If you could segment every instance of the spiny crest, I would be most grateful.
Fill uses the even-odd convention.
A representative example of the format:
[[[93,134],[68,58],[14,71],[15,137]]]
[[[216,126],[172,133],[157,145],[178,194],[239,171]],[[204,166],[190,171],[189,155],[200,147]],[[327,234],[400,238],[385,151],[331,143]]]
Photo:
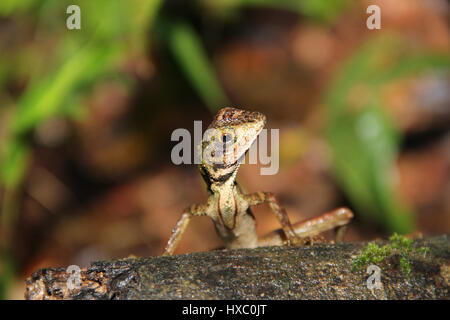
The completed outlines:
[[[250,111],[229,107],[221,109],[215,117],[209,128],[234,127],[232,126],[247,125],[253,123],[263,123],[264,127],[266,120],[266,116],[259,112]]]

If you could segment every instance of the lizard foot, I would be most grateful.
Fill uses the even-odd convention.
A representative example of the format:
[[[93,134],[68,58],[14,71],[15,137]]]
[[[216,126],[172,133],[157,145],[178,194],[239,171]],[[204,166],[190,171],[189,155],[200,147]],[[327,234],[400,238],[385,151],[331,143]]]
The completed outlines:
[[[285,240],[285,244],[289,246],[310,246],[314,244],[315,243],[321,243],[326,242],[326,240],[323,236],[319,235],[315,235],[317,236],[300,237],[296,237],[289,239]]]

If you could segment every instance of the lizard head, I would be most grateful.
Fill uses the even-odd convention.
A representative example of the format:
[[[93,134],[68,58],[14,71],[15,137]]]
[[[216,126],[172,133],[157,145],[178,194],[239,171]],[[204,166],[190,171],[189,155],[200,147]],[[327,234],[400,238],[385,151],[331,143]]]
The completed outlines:
[[[201,170],[203,174],[207,174],[209,179],[217,181],[225,181],[236,172],[246,153],[264,127],[266,122],[266,118],[262,113],[244,110],[228,107],[220,110],[204,134],[201,146],[202,158]]]

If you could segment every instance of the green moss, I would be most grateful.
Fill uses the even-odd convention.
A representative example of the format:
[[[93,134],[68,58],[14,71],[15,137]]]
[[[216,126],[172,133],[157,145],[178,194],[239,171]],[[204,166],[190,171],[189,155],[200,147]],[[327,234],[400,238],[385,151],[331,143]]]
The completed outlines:
[[[374,242],[370,242],[361,254],[353,262],[353,269],[359,269],[367,265],[374,264],[378,264],[385,260],[385,258],[389,256],[391,252],[391,247],[388,245],[381,247]]]
[[[411,259],[416,255],[421,253],[425,259],[430,250],[428,247],[422,247],[416,248],[412,246],[413,240],[401,235],[394,233],[389,239],[389,243],[381,247],[374,242],[370,242],[358,257],[353,260],[352,265],[352,270],[355,271],[361,269],[365,266],[372,264],[378,265],[393,255],[399,255],[400,257],[399,263],[401,269],[404,274],[409,276],[412,271]]]
[[[411,274],[412,270],[411,261],[404,257],[401,257],[400,260],[400,267],[403,272],[408,276]]]
[[[427,255],[430,252],[430,248],[426,247],[420,247],[416,250],[419,252],[423,254],[424,256],[425,259]]]

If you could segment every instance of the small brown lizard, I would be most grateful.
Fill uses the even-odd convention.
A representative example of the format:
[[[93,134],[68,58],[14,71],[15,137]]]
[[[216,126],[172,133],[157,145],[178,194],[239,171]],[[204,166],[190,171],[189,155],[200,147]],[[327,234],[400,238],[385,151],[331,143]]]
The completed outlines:
[[[336,235],[336,241],[341,241],[345,228],[354,215],[348,208],[340,208],[315,218],[300,222],[292,225],[285,210],[274,195],[268,192],[259,192],[248,194],[243,193],[235,180],[238,169],[246,153],[266,124],[266,118],[262,113],[230,108],[223,108],[218,113],[208,128],[201,143],[202,161],[199,166],[200,172],[206,183],[209,195],[206,203],[192,205],[184,210],[181,218],[176,225],[166,246],[164,255],[172,255],[178,244],[190,220],[194,216],[206,215],[213,219],[216,230],[228,249],[289,244],[301,245],[307,243],[311,238],[327,230],[338,228]],[[259,239],[257,237],[255,219],[249,207],[267,202],[283,227]]]

